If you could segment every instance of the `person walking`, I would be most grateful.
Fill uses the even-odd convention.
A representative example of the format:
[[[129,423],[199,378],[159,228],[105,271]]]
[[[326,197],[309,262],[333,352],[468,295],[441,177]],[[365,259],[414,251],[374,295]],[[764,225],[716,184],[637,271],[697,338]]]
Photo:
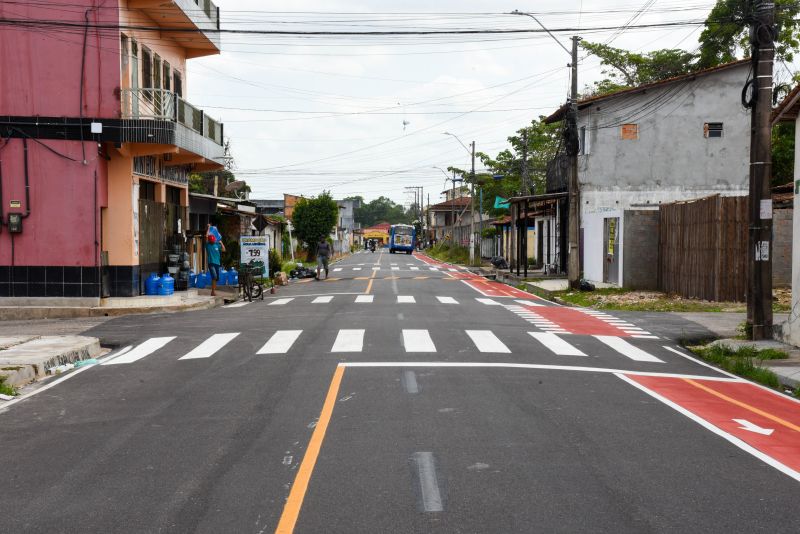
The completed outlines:
[[[216,288],[220,273],[221,265],[221,252],[225,251],[224,245],[214,234],[209,231],[206,235],[206,252],[208,268],[209,273],[212,279],[211,288],[211,296],[216,296]]]
[[[324,236],[321,236],[317,248],[317,270],[316,279],[320,280],[320,272],[324,267],[325,277],[327,280],[329,267],[330,246]]]

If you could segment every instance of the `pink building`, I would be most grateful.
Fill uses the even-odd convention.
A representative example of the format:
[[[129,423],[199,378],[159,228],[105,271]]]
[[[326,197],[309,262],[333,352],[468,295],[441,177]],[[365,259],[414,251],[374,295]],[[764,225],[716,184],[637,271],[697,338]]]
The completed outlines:
[[[48,2],[0,4],[0,17],[8,22],[0,27],[0,234],[0,303],[12,303],[12,299],[79,297],[96,300],[102,296],[129,296],[141,294],[144,279],[151,272],[164,272],[167,252],[185,250],[188,225],[188,173],[222,168],[223,126],[183,99],[187,86],[186,63],[191,58],[220,53],[218,8],[208,0],[52,0]]]

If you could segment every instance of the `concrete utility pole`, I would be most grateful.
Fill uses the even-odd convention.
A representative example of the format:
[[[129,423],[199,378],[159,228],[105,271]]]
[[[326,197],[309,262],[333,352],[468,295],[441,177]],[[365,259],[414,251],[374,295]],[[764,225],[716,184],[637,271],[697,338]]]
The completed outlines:
[[[578,107],[577,103],[578,97],[578,82],[577,78],[578,50],[579,36],[572,36],[571,85],[570,105],[567,115],[567,139],[566,146],[570,160],[570,172],[568,188],[569,201],[568,250],[568,281],[571,288],[577,288],[580,280],[579,238],[580,226],[580,196],[578,176],[578,163],[577,159],[579,150],[578,141],[577,119]]]
[[[748,275],[749,280],[747,294],[747,323],[752,332],[752,340],[769,339],[773,338],[771,245],[772,239],[771,162],[771,123],[775,24],[774,26],[775,3],[764,0],[755,0],[755,6],[751,37],[754,79],[749,82],[752,86],[750,188],[749,192]]]
[[[527,163],[528,142],[527,135],[527,128],[523,129],[522,139],[523,143],[522,152],[523,159],[522,164],[521,180],[522,186],[522,196],[527,195],[536,192],[532,191],[529,183]]]
[[[470,210],[470,242],[469,240],[470,248],[470,265],[475,264],[475,226],[474,215],[475,193],[475,140],[471,144],[471,187]]]

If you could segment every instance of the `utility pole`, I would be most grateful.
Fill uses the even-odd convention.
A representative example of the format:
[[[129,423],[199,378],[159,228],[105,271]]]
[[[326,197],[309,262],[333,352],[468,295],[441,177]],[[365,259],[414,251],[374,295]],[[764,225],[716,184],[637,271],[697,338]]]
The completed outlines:
[[[569,286],[574,289],[578,287],[580,278],[579,243],[580,221],[580,197],[578,175],[578,163],[577,159],[579,150],[578,141],[577,119],[578,107],[577,103],[578,95],[578,82],[577,78],[578,70],[578,44],[581,39],[577,36],[572,36],[571,89],[570,104],[567,116],[566,146],[570,160],[570,172],[568,188],[569,202],[568,250],[568,278]]]
[[[529,185],[528,173],[527,164],[527,153],[528,149],[527,132],[527,128],[524,128],[522,136],[523,143],[522,154],[523,158],[522,165],[522,175],[521,179],[522,183],[522,196],[527,195],[536,192],[532,191]]]
[[[453,172],[452,184],[451,207],[451,235],[450,233],[451,241],[451,245],[455,239],[455,184],[456,180],[455,176],[456,174],[454,169]]]
[[[747,83],[752,83],[750,190],[749,195],[748,270],[749,283],[747,293],[747,323],[752,332],[752,340],[769,339],[773,338],[772,292],[772,262],[771,258],[772,226],[771,175],[771,118],[775,27],[774,23],[775,5],[772,1],[755,0],[751,36],[754,80]]]
[[[469,242],[470,250],[470,265],[475,264],[475,232],[474,215],[475,193],[475,140],[471,144],[471,187],[470,210],[470,238]]]

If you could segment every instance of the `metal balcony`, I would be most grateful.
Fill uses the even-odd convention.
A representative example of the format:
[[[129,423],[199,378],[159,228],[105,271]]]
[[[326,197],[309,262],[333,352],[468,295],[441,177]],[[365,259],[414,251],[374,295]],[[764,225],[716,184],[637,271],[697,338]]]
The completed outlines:
[[[150,128],[152,132],[143,137],[141,135],[129,138],[131,141],[172,144],[211,160],[219,161],[223,153],[223,124],[209,116],[202,110],[192,105],[175,93],[167,90],[154,88],[140,88],[121,90],[121,119],[137,121],[130,128],[142,129],[148,127],[146,123],[152,121]],[[165,129],[160,126],[165,123],[173,125]]]

